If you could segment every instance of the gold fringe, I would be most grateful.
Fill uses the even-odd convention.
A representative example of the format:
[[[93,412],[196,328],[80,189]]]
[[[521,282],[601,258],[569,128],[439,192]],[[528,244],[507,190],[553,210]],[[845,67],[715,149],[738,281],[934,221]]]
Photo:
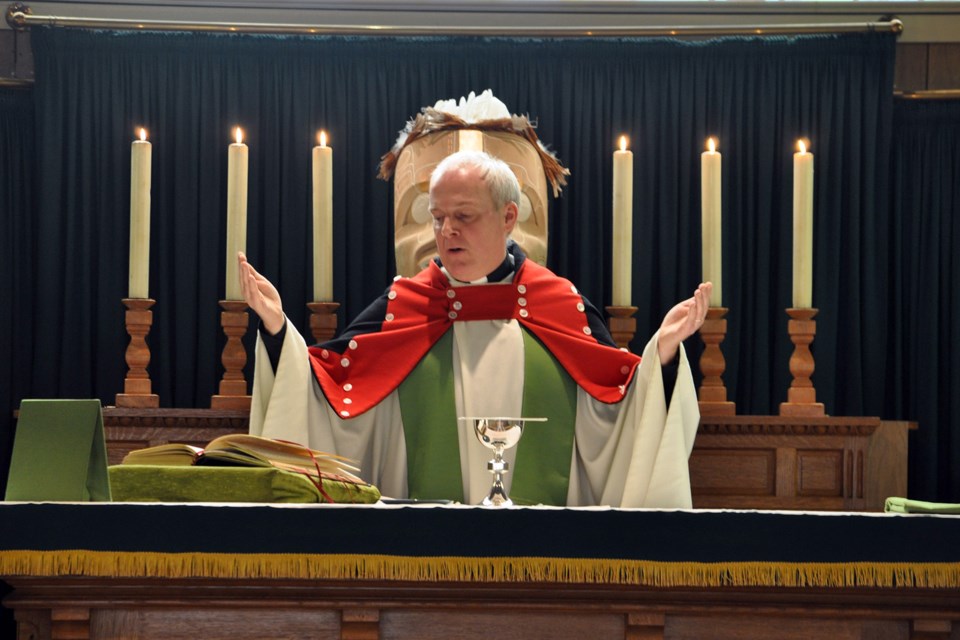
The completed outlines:
[[[369,555],[170,553],[65,550],[61,551],[0,551],[0,576],[79,576],[161,578],[286,579],[352,579],[402,581],[457,582],[525,582],[625,585],[661,587],[845,587],[960,588],[960,563],[795,563],[739,562],[716,563],[520,557],[513,558],[419,557]]]

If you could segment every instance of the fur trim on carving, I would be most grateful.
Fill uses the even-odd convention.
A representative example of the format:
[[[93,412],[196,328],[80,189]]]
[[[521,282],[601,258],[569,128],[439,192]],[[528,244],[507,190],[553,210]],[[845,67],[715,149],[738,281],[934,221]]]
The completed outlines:
[[[542,144],[535,133],[535,126],[527,117],[514,114],[508,118],[485,120],[474,122],[468,122],[455,115],[438,110],[432,107],[426,107],[412,120],[408,121],[406,127],[401,131],[393,148],[382,156],[378,176],[384,180],[390,180],[394,172],[400,154],[406,146],[422,137],[436,132],[463,129],[486,131],[498,131],[519,135],[534,145],[541,159],[546,177],[552,186],[554,197],[558,196],[567,182],[566,178],[570,173],[569,169],[563,167],[556,155]]]

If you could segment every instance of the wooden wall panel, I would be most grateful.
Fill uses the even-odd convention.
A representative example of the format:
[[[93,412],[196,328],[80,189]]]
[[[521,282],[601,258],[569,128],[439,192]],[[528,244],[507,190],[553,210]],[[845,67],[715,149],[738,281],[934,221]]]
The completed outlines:
[[[929,57],[928,90],[939,90],[960,89],[960,44],[954,43],[929,45]]]
[[[925,43],[901,43],[896,46],[896,57],[894,87],[895,91],[921,91],[927,89],[928,79],[928,55],[929,45]]]

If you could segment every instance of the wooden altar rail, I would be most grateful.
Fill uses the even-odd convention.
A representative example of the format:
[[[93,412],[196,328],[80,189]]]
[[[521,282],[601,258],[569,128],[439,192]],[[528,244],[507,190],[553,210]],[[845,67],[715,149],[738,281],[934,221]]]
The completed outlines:
[[[184,640],[202,637],[245,639],[274,637],[341,640],[375,640],[379,638],[430,640],[458,640],[550,638],[554,640],[771,640],[955,640],[960,634],[958,590],[942,589],[914,593],[901,589],[721,589],[671,589],[600,586],[596,585],[393,583],[379,581],[187,580],[100,578],[20,578],[6,578],[15,590],[5,603],[15,609],[21,640],[140,638],[144,640]]]
[[[883,421],[875,417],[705,416],[701,422],[690,462],[694,508],[881,511],[886,496],[907,496],[907,432],[917,425],[900,421]],[[109,463],[118,464],[130,450],[171,442],[180,442],[202,446],[220,435],[248,431],[248,415],[245,411],[201,409],[142,409],[106,407],[104,414]]]

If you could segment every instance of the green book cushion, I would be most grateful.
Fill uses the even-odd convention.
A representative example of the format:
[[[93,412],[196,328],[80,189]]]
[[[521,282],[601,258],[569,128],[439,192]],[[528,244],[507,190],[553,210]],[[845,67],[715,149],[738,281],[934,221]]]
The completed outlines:
[[[134,465],[117,465],[109,467],[109,476],[113,500],[120,502],[240,502],[263,503],[312,503],[329,501],[305,475],[272,468],[250,467],[214,467]],[[372,503],[379,501],[380,493],[373,485],[361,485],[325,479],[322,484],[323,492],[335,503]]]
[[[951,514],[960,514],[960,504],[927,502],[909,499],[901,497],[888,497],[885,502],[885,511],[896,513],[928,513]]]

